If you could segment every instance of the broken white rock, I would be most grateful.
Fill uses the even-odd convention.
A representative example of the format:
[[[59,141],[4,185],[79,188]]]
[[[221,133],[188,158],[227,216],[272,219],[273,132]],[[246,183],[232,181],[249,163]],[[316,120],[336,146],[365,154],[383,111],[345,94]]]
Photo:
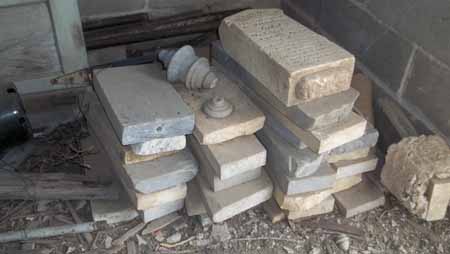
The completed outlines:
[[[183,135],[179,136],[163,138],[156,138],[151,140],[136,144],[131,145],[133,152],[138,155],[149,155],[167,152],[175,151],[184,149],[186,145],[186,137]]]
[[[239,63],[277,97],[285,106],[291,106],[349,89],[354,68],[355,58],[348,52],[322,36],[310,30],[287,16],[279,9],[249,9],[228,17],[223,20],[219,28],[220,39],[226,52]]]

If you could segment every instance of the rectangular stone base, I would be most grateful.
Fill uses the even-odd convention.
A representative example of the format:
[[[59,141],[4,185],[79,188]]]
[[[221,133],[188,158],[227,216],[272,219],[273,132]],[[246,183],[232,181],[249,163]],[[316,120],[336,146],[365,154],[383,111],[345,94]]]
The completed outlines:
[[[142,211],[139,212],[141,219],[146,223],[164,216],[182,209],[184,206],[184,199],[180,199],[180,200],[175,201],[161,205],[162,206],[155,207]]]
[[[347,190],[334,194],[338,207],[342,214],[347,218],[369,211],[385,204],[385,197],[382,191],[374,184],[368,179],[364,179],[361,183]]]
[[[185,148],[186,144],[186,138],[184,134],[180,136],[169,137],[163,138],[157,138],[149,140],[145,142],[134,144],[131,145],[132,151],[137,155],[151,155],[168,152],[181,150]]]
[[[272,182],[265,172],[259,178],[243,184],[238,185],[228,189],[217,192],[213,192],[202,178],[203,177],[197,177],[196,179],[199,185],[205,205],[209,214],[213,221],[217,223],[222,222],[236,215],[262,203],[271,198],[273,187]]]
[[[335,163],[340,161],[355,160],[364,158],[369,156],[371,152],[371,148],[362,148],[357,150],[356,150],[348,152],[349,153],[343,153],[339,154],[327,155],[326,159],[331,165],[331,163]]]
[[[308,210],[304,211],[303,210],[297,211],[287,211],[287,216],[289,220],[295,220],[308,218],[314,216],[330,213],[334,210],[335,199],[331,196],[316,206]]]
[[[146,194],[139,193],[135,193],[131,198],[132,203],[133,203],[137,210],[146,210],[151,208],[156,207],[169,202],[173,202],[177,200],[184,199],[187,194],[187,184],[183,183],[176,186],[166,189]]]
[[[111,200],[91,200],[90,203],[92,217],[94,221],[105,221],[109,224],[124,222],[132,220],[138,216],[138,212],[133,206],[128,199],[128,198],[122,189],[120,185],[116,187],[120,190],[121,195],[119,200],[109,201]]]
[[[340,161],[331,164],[332,168],[334,168],[335,169],[337,174],[336,177],[338,179],[351,176],[360,174],[368,172],[375,170],[378,162],[378,158],[374,155],[369,155],[369,156],[365,158],[347,161]]]

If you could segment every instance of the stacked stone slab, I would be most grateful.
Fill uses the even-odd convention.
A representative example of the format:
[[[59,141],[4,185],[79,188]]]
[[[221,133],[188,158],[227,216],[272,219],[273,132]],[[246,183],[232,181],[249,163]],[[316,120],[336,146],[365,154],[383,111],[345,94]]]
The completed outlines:
[[[264,112],[266,118],[265,127],[256,134],[267,150],[267,171],[274,184],[274,198],[281,209],[285,210],[288,219],[297,219],[325,213],[333,211],[335,200],[339,202],[338,194],[362,182],[362,173],[375,169],[377,159],[369,154],[370,147],[374,146],[378,137],[376,130],[368,125],[364,118],[352,111],[359,92],[350,87],[354,68],[354,57],[345,50],[286,16],[278,9],[252,10],[244,11],[224,19],[219,28],[220,42],[213,43],[212,52],[215,66],[238,84],[242,91]]]
[[[264,126],[265,119],[264,115],[247,97],[234,82],[232,82],[220,73],[216,73],[220,80],[213,89],[190,90],[181,84],[173,85],[185,102],[195,114],[195,124],[193,135],[188,135],[188,145],[199,162],[199,174],[194,181],[188,185],[188,196],[186,202],[187,211],[189,216],[199,215],[204,222],[205,213],[215,222],[221,222],[268,200],[272,194],[273,186],[270,179],[264,169],[266,162],[266,150],[254,134]],[[204,105],[214,97],[220,97],[231,103],[233,110],[231,114],[223,118],[210,117],[203,109]]]
[[[112,163],[112,169],[122,185],[129,199],[144,221],[147,222],[184,208],[184,200],[187,194],[187,182],[193,179],[198,171],[198,165],[190,150],[186,148],[186,135],[191,134],[194,127],[194,114],[174,89],[171,84],[166,81],[160,66],[154,65],[133,66],[101,69],[94,72],[94,91],[86,92],[87,109],[86,116],[90,128],[101,144]]]

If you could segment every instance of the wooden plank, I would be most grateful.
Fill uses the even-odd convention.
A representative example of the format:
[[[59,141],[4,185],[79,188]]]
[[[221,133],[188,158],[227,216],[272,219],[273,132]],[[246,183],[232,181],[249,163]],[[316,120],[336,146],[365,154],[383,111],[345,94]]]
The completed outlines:
[[[88,67],[87,55],[84,40],[78,5],[77,0],[49,0],[49,5],[53,23],[54,30],[63,71],[67,73],[86,68]]]

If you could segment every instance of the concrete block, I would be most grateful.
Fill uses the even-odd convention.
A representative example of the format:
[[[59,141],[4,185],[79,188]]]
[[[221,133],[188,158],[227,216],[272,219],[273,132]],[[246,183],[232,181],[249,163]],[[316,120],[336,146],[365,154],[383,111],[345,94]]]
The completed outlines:
[[[224,180],[243,174],[251,170],[262,167],[266,164],[266,150],[264,147],[254,135],[248,135],[246,136],[242,136],[219,144],[209,145],[200,145],[197,140],[197,139],[192,136],[188,137],[193,150],[197,151],[196,156],[201,157],[202,160],[206,160],[204,164],[209,164],[209,169],[210,167],[219,179]]]
[[[140,143],[156,138],[170,137],[188,134],[192,133],[194,125],[194,117],[193,113],[173,88],[171,84],[166,81],[162,69],[156,64],[144,65],[122,67],[101,69],[94,72],[94,87],[113,127],[121,143],[125,145]]]
[[[272,197],[271,199],[270,199],[263,204],[263,208],[265,212],[269,217],[273,224],[277,223],[285,219],[286,215],[285,214],[280,208],[277,203]]]
[[[174,86],[183,99],[195,114],[195,127],[193,134],[201,144],[206,145],[221,143],[241,136],[254,134],[258,130],[262,128],[264,124],[265,118],[264,114],[257,108],[239,88],[238,86],[227,78],[222,73],[217,73],[219,81],[215,88],[211,89],[197,90],[188,90],[184,85],[180,84]],[[203,103],[215,96],[219,96],[224,98],[230,102],[233,106],[233,111],[231,115],[225,118],[220,119],[208,117],[202,110]]]
[[[352,55],[327,39],[312,31],[285,15],[278,9],[250,9],[228,17],[223,20],[219,28],[219,35],[225,50],[250,73],[254,76],[280,100],[285,106],[291,106],[346,90],[350,87],[351,78],[353,73],[355,59]]]
[[[228,189],[217,192],[212,191],[202,177],[197,177],[196,179],[199,185],[202,196],[209,215],[215,223],[220,223],[236,215],[260,204],[271,198],[273,187],[272,182],[265,172],[259,178],[243,184],[238,185]]]
[[[146,210],[151,208],[156,207],[169,202],[173,202],[185,198],[187,194],[187,184],[183,183],[173,187],[159,191],[151,192],[153,193],[144,194],[135,192],[135,194],[131,195],[131,200],[137,210]]]
[[[207,212],[203,202],[199,188],[195,180],[188,182],[188,187],[187,196],[185,200],[185,205],[188,217],[189,216],[193,216],[197,215],[206,214]]]
[[[334,210],[335,199],[331,196],[316,206],[308,210],[292,211],[287,211],[287,216],[289,220],[294,220],[303,219],[314,216],[330,213]]]
[[[340,161],[353,160],[361,159],[367,157],[371,154],[371,148],[363,148],[356,150],[346,153],[337,154],[331,155],[328,154],[326,159],[331,165],[331,163],[335,163]]]
[[[432,179],[427,192],[428,204],[428,208],[427,215],[425,219],[428,221],[434,221],[444,219],[446,215],[447,210],[450,200],[450,179],[449,178],[445,179]]]
[[[383,193],[377,186],[367,179],[363,179],[361,183],[347,190],[333,194],[336,200],[337,205],[342,214],[347,218],[369,211],[385,204],[385,197]]]
[[[336,156],[340,154],[344,154],[348,153],[365,148],[370,148],[374,147],[377,143],[379,135],[378,131],[374,128],[372,124],[368,123],[367,122],[367,126],[363,135],[357,139],[354,140],[337,147],[329,151],[329,156]]]
[[[448,117],[450,114],[450,109],[446,106],[450,97],[450,89],[448,85],[446,85],[448,80],[450,80],[450,71],[448,67],[441,65],[420,51],[418,51],[416,55],[407,86],[405,91],[404,98],[418,108],[447,138],[447,142],[449,142],[450,132],[450,126],[448,123]]]
[[[369,156],[365,158],[347,161],[341,161],[334,163],[331,164],[332,168],[336,170],[336,178],[339,179],[368,172],[375,170],[378,162],[378,158],[374,155],[369,155]]]
[[[225,52],[220,42],[215,41],[212,47],[212,57],[224,68],[220,68],[233,80],[240,80],[247,86],[269,103],[290,120],[298,126],[307,130],[326,126],[346,119],[351,113],[356,100],[358,98],[359,92],[352,88],[338,93],[323,97],[304,103],[289,107],[287,107],[282,103],[263,85],[252,75]]]
[[[132,151],[137,155],[151,155],[168,152],[181,150],[185,148],[186,144],[186,137],[183,135],[178,136],[163,138],[158,138],[147,141],[140,143],[131,145]]]
[[[142,211],[139,212],[141,219],[146,223],[164,216],[182,209],[184,206],[184,198],[179,200],[167,203],[157,207],[155,207]]]
[[[284,193],[288,195],[292,195],[323,190],[333,187],[336,181],[336,172],[324,161],[316,172],[309,176],[300,178],[290,177],[285,174],[281,170],[271,167],[271,163],[269,160],[268,165],[268,173],[271,175],[272,179],[276,179],[281,189]]]
[[[281,138],[269,127],[265,126],[262,130],[257,133],[258,137],[268,150],[268,159],[273,167],[283,171],[286,174],[291,177],[305,177],[310,175],[317,171],[323,160],[324,156],[312,152],[309,148],[299,149],[296,148]]]
[[[282,137],[295,146],[302,148],[306,146],[316,153],[323,153],[359,138],[363,135],[366,128],[367,121],[356,113],[352,113],[346,120],[330,125],[326,127],[309,130],[305,130],[297,126],[280,112],[275,109],[272,105],[259,96],[253,91],[241,83],[239,83],[241,88],[266,115],[266,124],[279,134]]]

